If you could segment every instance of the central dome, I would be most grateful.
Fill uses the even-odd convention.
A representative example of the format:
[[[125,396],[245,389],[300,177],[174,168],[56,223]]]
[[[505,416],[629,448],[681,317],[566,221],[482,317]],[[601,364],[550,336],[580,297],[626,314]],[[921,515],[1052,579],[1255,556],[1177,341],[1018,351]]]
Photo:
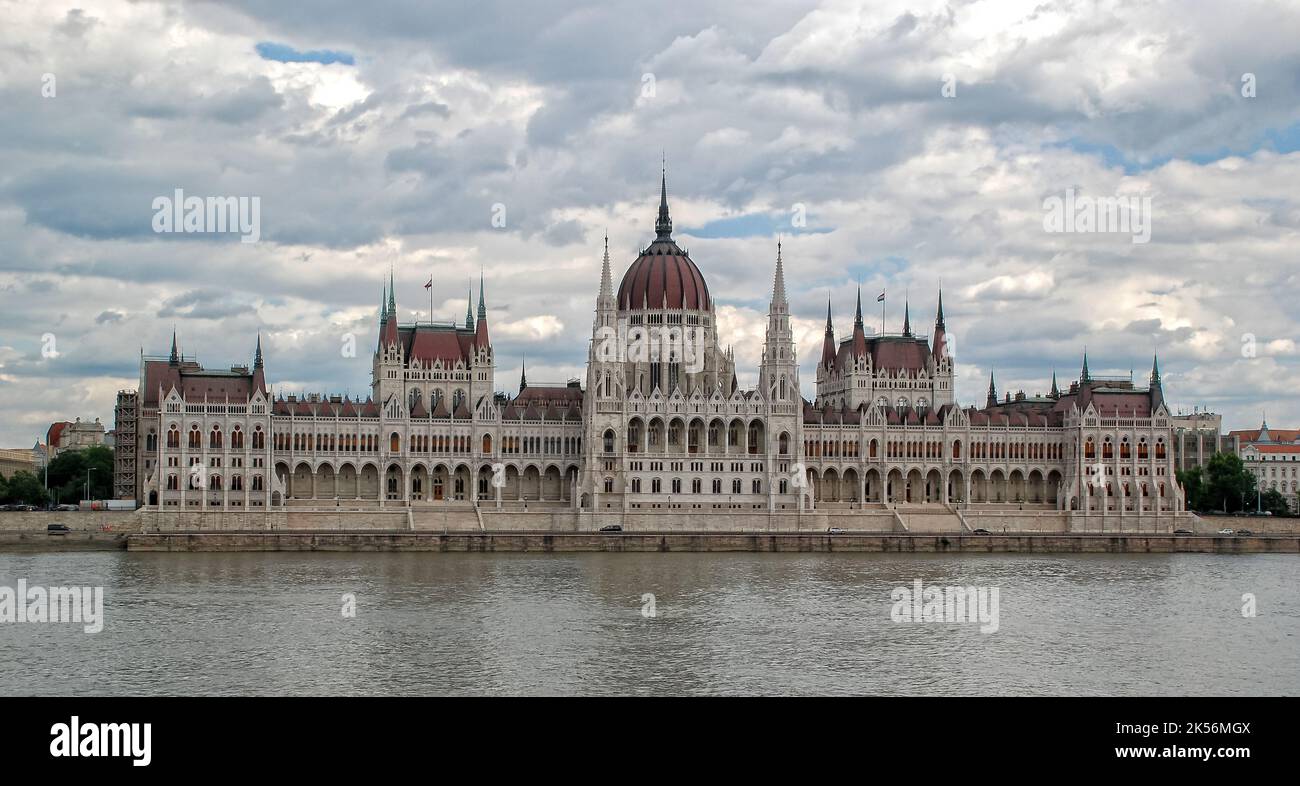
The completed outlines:
[[[706,311],[711,310],[712,302],[703,276],[695,264],[671,237],[672,225],[667,206],[665,176],[661,183],[661,201],[656,225],[657,237],[638,257],[626,272],[619,287],[617,298],[619,310],[660,309],[688,309]]]

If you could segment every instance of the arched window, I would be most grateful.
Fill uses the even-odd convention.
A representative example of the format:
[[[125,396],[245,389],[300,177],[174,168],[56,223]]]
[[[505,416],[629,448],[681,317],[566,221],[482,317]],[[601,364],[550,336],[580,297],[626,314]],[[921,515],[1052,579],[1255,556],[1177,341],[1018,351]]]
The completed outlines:
[[[219,427],[214,426],[210,434],[210,449],[220,449],[222,446],[222,434]]]
[[[189,434],[188,445],[190,449],[201,449],[201,433],[197,425],[198,424],[193,425]]]
[[[151,428],[146,438],[146,450],[149,452],[155,452],[157,449],[157,437],[156,432]]]
[[[604,432],[603,439],[603,446],[605,454],[614,452],[614,447],[615,435],[613,429],[608,429]]]
[[[171,425],[168,431],[167,438],[167,448],[179,448],[180,446],[179,430],[175,425]]]
[[[400,453],[401,440],[399,434],[396,432],[392,432],[390,436],[390,453]]]
[[[492,438],[490,434],[484,434],[482,438],[482,452],[485,454],[491,454],[492,450]]]
[[[236,425],[232,431],[231,438],[231,449],[244,449],[244,434],[239,425]]]

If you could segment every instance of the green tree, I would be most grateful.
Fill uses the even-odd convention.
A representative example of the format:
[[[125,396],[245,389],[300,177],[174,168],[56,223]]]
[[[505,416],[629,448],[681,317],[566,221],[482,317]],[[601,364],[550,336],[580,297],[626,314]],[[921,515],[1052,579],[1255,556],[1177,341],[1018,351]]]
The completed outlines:
[[[1205,510],[1203,497],[1205,493],[1205,479],[1201,467],[1197,466],[1191,469],[1176,472],[1176,478],[1185,491],[1187,509],[1192,510]]]
[[[2,474],[0,474],[0,504],[7,503],[7,482]]]
[[[1201,501],[1202,509],[1232,512],[1244,509],[1247,504],[1253,505],[1255,494],[1255,480],[1253,475],[1246,470],[1240,457],[1234,454],[1220,452],[1212,456],[1206,467],[1204,482],[1204,495]]]
[[[112,495],[113,451],[106,446],[94,446],[83,449],[63,452],[49,462],[49,486],[61,503],[75,503],[83,499],[109,499]],[[90,497],[86,497],[86,482],[89,469]]]
[[[1275,489],[1269,489],[1262,492],[1259,496],[1259,510],[1270,512],[1275,516],[1280,516],[1289,515],[1291,512],[1285,499],[1281,493]],[[1253,505],[1253,499],[1249,504]]]
[[[6,484],[5,502],[43,506],[48,499],[44,486],[36,476],[29,472],[20,470],[14,473]]]

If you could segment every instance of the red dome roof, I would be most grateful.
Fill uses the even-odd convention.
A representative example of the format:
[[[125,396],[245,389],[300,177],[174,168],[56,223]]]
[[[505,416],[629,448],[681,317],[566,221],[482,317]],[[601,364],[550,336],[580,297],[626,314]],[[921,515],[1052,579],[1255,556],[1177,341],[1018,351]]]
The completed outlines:
[[[619,310],[650,309],[679,309],[710,310],[713,305],[703,276],[693,261],[670,239],[661,238],[650,244],[627,270],[619,287],[617,299]]]

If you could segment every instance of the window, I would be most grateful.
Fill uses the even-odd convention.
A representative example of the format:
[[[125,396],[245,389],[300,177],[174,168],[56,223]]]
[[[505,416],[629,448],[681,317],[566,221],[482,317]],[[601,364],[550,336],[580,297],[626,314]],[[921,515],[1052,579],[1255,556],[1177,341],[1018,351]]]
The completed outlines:
[[[656,493],[656,494],[661,492],[661,480],[658,478],[652,478],[652,493]]]
[[[752,494],[762,494],[762,481],[759,479],[754,479],[752,482]]]
[[[613,493],[614,487],[614,480],[611,476],[604,479],[604,493]]]
[[[697,478],[692,480],[692,493],[697,494],[701,493],[702,485],[702,481]]]
[[[603,439],[603,448],[605,453],[612,453],[614,450],[614,444],[615,436],[612,429],[609,429],[604,432]]]
[[[721,483],[722,483],[720,479],[713,479],[711,485],[712,493],[717,494],[721,494]]]
[[[633,478],[631,482],[632,488],[633,493],[640,493],[641,489],[641,478]]]
[[[732,486],[732,494],[740,494],[742,489],[742,483],[740,479],[733,479]]]
[[[681,494],[681,480],[678,478],[674,478],[671,482],[672,494]]]

